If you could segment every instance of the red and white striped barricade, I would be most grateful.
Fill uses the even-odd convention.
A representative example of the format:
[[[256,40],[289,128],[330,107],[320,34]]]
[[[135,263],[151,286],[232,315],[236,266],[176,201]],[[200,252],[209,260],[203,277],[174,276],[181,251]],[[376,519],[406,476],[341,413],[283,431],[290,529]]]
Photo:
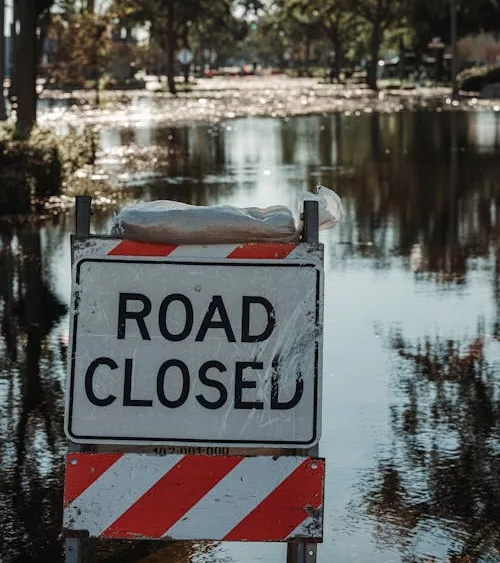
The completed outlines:
[[[69,453],[66,464],[64,526],[68,535],[116,538],[198,539],[246,541],[322,541],[324,460],[288,454],[316,446],[320,437],[323,291],[322,245],[316,244],[248,244],[193,246],[148,244],[103,237],[88,237],[73,241],[73,268],[68,389],[65,422],[67,437],[76,444],[99,444],[107,453]],[[152,446],[215,447],[231,448],[230,453],[244,452],[248,454],[221,456],[137,453]],[[274,448],[285,455],[255,455]]]
[[[259,456],[255,457],[233,456],[178,455],[156,456],[133,453],[116,454],[110,453],[92,454],[72,453],[67,458],[64,500],[64,527],[69,530],[100,538],[249,541],[268,541],[281,542],[304,540],[318,542],[322,540],[322,513],[324,470],[324,460],[291,456]]]

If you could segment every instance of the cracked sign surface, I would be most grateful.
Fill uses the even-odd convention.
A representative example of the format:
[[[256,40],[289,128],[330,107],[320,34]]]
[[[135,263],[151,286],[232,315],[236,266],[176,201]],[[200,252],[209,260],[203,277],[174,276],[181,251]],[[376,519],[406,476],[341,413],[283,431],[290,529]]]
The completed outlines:
[[[301,244],[284,259],[239,259],[207,258],[203,247],[186,247],[186,253],[178,252],[176,257],[108,256],[106,250],[109,240],[90,239],[75,242],[69,372],[69,389],[66,408],[66,433],[73,441],[83,443],[238,445],[294,447],[309,447],[318,442],[320,430],[320,418],[322,318],[322,272],[321,247]]]

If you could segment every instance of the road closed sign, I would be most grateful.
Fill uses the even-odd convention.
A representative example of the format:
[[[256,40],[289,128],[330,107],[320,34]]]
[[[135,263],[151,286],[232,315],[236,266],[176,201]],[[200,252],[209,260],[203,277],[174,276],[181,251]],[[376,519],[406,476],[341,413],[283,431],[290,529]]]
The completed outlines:
[[[321,246],[316,245],[266,244],[198,246],[151,245],[106,238],[92,238],[74,242],[68,390],[65,421],[67,436],[77,443],[203,445],[308,448],[318,442],[320,431],[320,414],[323,291]]]

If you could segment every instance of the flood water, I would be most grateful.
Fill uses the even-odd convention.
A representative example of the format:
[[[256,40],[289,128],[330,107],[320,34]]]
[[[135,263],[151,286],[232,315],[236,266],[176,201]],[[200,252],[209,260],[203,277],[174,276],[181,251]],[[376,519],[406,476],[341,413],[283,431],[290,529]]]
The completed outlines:
[[[97,172],[138,199],[173,199],[200,205],[228,203],[240,206],[295,205],[298,193],[321,182],[339,192],[347,215],[335,229],[320,234],[325,247],[325,287],[322,455],[327,467],[324,537],[317,560],[324,563],[494,562],[500,560],[500,118],[499,112],[418,111],[380,114],[310,116],[290,119],[252,118],[227,121],[216,126],[200,125],[171,128],[103,128],[100,132],[101,154]],[[62,562],[61,525],[63,462],[66,446],[62,430],[68,327],[71,213],[44,220],[0,220],[0,562]],[[285,546],[278,544],[223,544],[203,546],[185,544],[165,545],[155,561],[285,562]],[[103,561],[146,561],[146,550],[125,545],[100,556]],[[94,211],[92,233],[108,232],[113,207]],[[128,154],[141,154],[143,159],[125,172],[120,164]]]

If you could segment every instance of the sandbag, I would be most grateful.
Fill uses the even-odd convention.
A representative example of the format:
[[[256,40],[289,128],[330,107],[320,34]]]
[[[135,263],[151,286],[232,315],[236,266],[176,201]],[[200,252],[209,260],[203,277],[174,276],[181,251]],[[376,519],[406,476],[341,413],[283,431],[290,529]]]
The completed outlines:
[[[287,206],[276,205],[265,208],[250,207],[242,208],[228,205],[212,206],[196,206],[169,200],[159,200],[128,205],[114,217],[111,232],[113,236],[142,242],[172,244],[220,244],[270,242],[286,243],[300,241],[303,226],[302,213],[305,199],[319,202],[319,229],[331,229],[343,217],[343,209],[340,197],[333,191],[320,185],[315,194],[304,191],[299,194],[296,216]]]
[[[297,242],[299,238],[292,212],[285,206],[277,205],[265,208],[240,208],[228,205],[214,206],[195,206],[167,200],[136,203],[126,207],[114,218],[111,234],[122,238],[145,242],[171,244],[218,244],[256,242]]]

